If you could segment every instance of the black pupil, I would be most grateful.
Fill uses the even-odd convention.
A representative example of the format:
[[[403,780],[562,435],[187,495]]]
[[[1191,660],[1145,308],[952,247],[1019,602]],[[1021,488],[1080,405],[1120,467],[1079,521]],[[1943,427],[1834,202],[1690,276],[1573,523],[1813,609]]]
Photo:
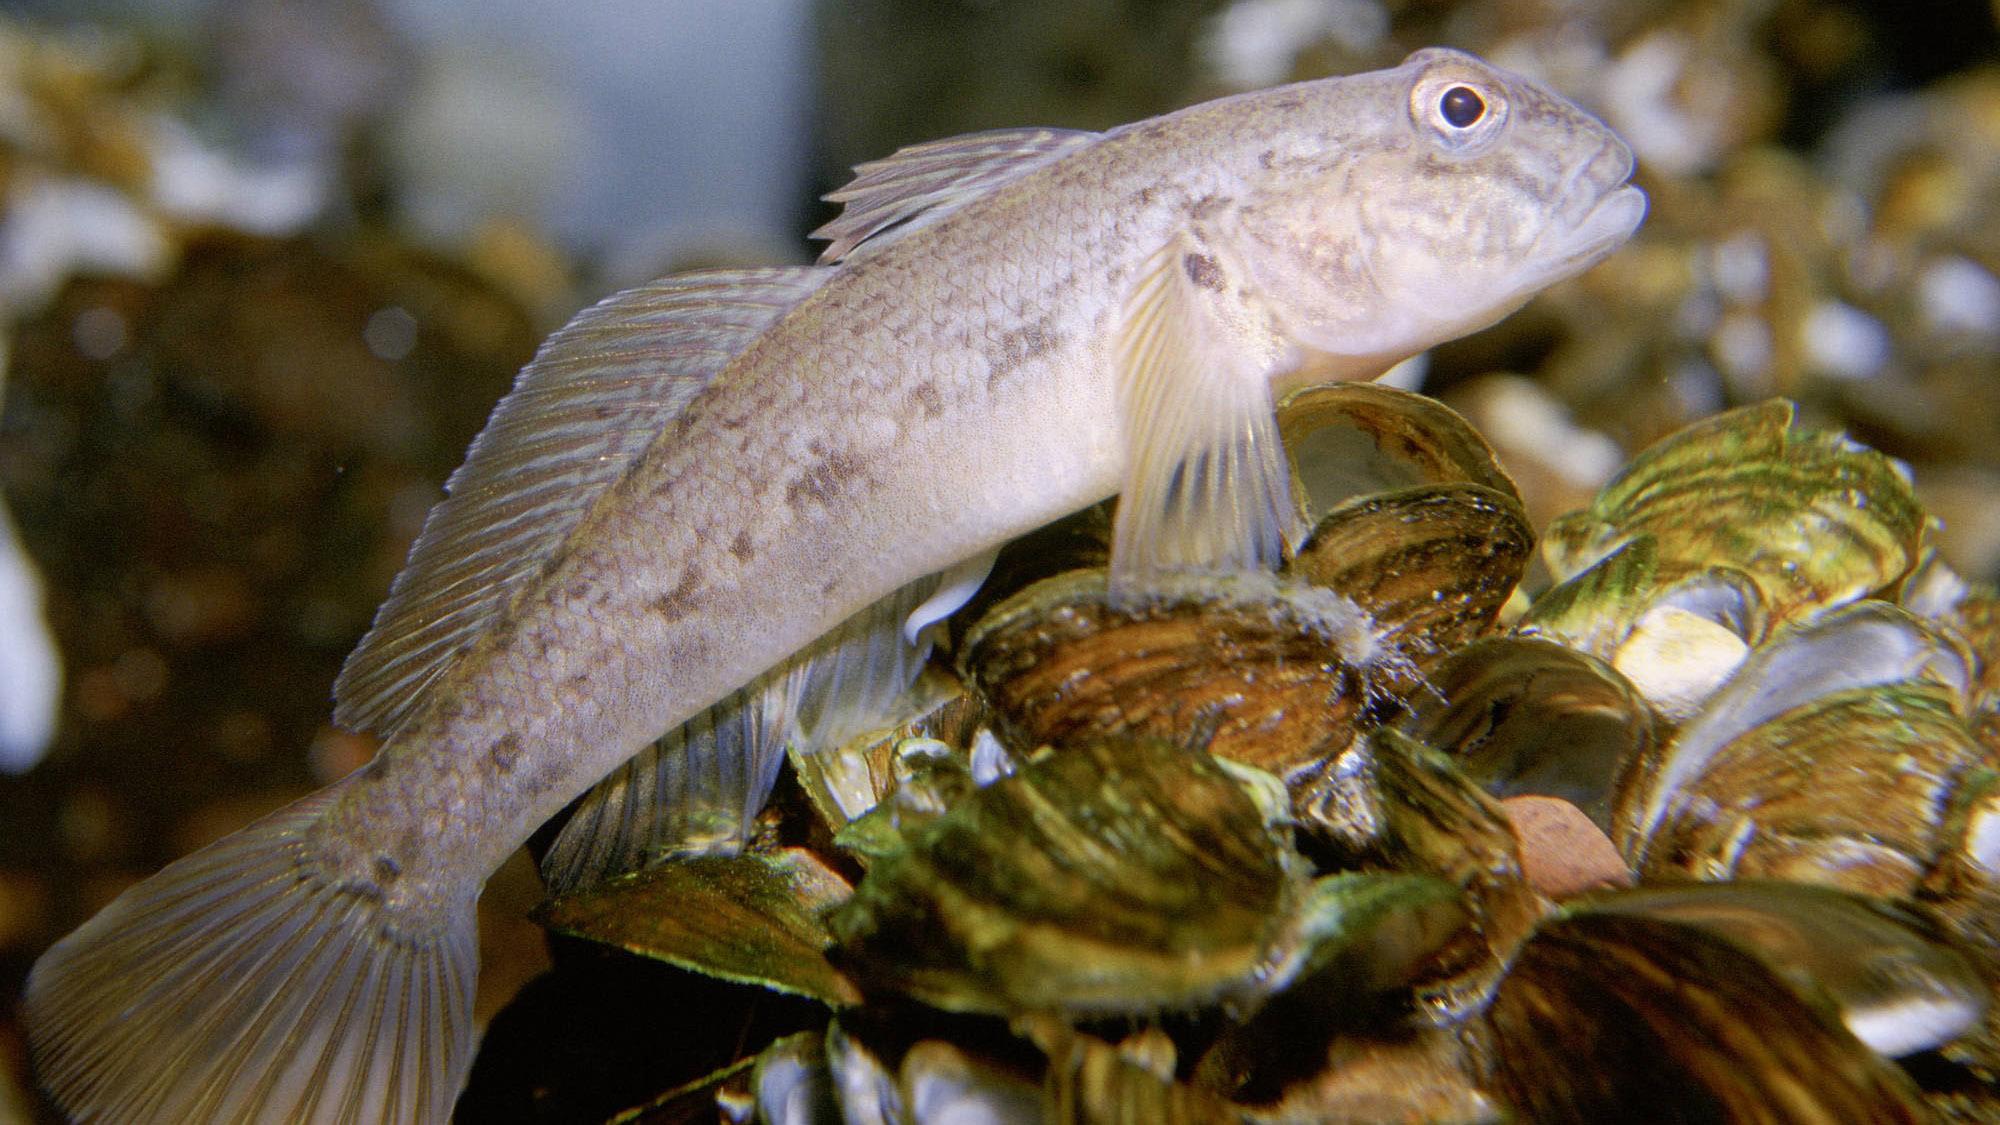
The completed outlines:
[[[1440,104],[1441,112],[1448,123],[1457,128],[1467,128],[1477,121],[1485,110],[1485,103],[1472,89],[1462,86],[1455,86],[1445,91]]]

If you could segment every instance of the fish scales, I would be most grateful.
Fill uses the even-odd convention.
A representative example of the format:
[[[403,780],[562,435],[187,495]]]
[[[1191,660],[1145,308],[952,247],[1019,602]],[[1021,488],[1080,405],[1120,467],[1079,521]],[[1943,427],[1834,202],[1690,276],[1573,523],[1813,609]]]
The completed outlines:
[[[995,221],[936,230],[927,254],[865,257],[823,286],[727,368],[572,535],[570,550],[477,652],[464,656],[438,689],[440,704],[382,751],[382,766],[349,796],[333,840],[375,838],[345,825],[445,824],[462,836],[414,835],[411,855],[394,857],[405,878],[422,879],[426,857],[482,856],[496,867],[526,834],[661,730],[683,721],[895,587],[1116,491],[1118,421],[1108,379],[1090,396],[1062,376],[1103,362],[1111,302],[1079,280],[1088,271],[1128,276],[1146,256],[1113,236],[1063,242],[1060,231],[1081,221],[1071,208],[1037,206],[1041,195],[1068,196],[1089,168],[1024,188]],[[1150,208],[1107,231],[1163,231],[1175,221],[1176,199],[1158,192]],[[1131,161],[1101,161],[1106,188],[1163,174]],[[982,437],[975,480],[940,470],[961,462],[968,428]],[[1007,416],[1042,419],[1014,441],[999,433]],[[1077,325],[1064,332],[1042,326],[1050,306],[1066,309]],[[943,292],[934,306],[915,306],[904,297],[914,286]],[[987,253],[951,275],[967,246],[983,244]],[[999,254],[980,228],[1007,232]],[[461,806],[439,818],[436,793]],[[841,331],[840,324],[878,324],[876,332]]]
[[[898,628],[905,593],[1043,523],[1120,492],[1113,588],[1135,591],[1160,571],[1268,565],[1297,532],[1269,410],[1274,387],[1314,378],[1370,378],[1421,349],[1480,327],[1615,249],[1644,215],[1627,148],[1597,121],[1532,83],[1457,52],[1421,51],[1396,69],[1228,98],[1099,135],[1017,130],[919,146],[861,170],[820,270],[692,279],[610,300],[556,336],[481,437],[404,577],[343,679],[342,713],[390,731],[378,758],[339,784],[173,865],[125,894],[39,961],[28,990],[27,1019],[41,1076],[70,1111],[107,1120],[443,1121],[470,1062],[473,904],[486,878],[538,825],[683,723],[743,709],[843,630]],[[618,319],[657,316],[691,374],[649,388]],[[593,443],[586,419],[652,417],[621,398],[627,387],[659,395],[657,428],[624,445]],[[564,504],[561,449],[578,452],[581,496]],[[803,738],[807,705],[785,696],[779,732]],[[431,623],[399,601],[429,592],[444,606]],[[559,533],[536,541],[537,517]]]

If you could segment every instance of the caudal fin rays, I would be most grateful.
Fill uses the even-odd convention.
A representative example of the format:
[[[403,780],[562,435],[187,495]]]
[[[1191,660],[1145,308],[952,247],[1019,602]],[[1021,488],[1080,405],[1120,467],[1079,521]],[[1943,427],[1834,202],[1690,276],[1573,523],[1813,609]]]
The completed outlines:
[[[439,919],[392,918],[381,890],[334,881],[315,863],[303,833],[321,815],[337,789],[307,799],[187,857],[126,892],[44,956],[30,975],[24,1009],[40,1077],[63,1106],[78,1118],[106,1122],[264,1122],[349,1123],[446,1121],[470,1059],[476,940],[471,892]]]

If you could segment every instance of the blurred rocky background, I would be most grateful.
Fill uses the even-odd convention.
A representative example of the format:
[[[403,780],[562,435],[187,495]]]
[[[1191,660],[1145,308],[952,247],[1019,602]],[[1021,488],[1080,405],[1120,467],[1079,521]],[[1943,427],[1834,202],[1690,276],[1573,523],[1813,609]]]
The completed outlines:
[[[1104,127],[1233,90],[1387,65],[1430,43],[1463,47],[1547,79],[1608,119],[1638,150],[1653,215],[1627,250],[1493,330],[1439,350],[1407,375],[1467,414],[1500,449],[1540,524],[1586,499],[1630,453],[1694,418],[1778,394],[1909,465],[1948,562],[1969,580],[2000,579],[2000,10],[1994,0],[1618,0],[1594,5],[1552,0],[849,0],[618,0],[582,5],[539,0],[15,0],[0,3],[0,787],[0,1121],[40,1115],[12,1002],[36,953],[138,876],[365,761],[373,746],[327,725],[330,681],[383,595],[442,480],[539,339],[583,303],[658,273],[707,263],[800,261],[846,166],[919,139],[1008,124]],[[491,1015],[547,962],[543,936],[523,915],[540,891],[521,864],[488,890],[481,1016]]]

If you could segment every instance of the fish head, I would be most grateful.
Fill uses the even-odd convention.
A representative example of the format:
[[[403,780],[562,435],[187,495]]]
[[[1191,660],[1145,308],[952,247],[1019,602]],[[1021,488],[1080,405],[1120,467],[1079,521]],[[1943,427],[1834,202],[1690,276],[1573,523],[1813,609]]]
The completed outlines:
[[[1598,119],[1539,84],[1459,51],[1432,49],[1416,52],[1397,68],[1308,90],[1277,157],[1266,151],[1232,220],[1243,263],[1291,339],[1308,350],[1348,360],[1353,374],[1364,377],[1431,346],[1485,327],[1518,308],[1538,290],[1588,269],[1626,241],[1644,218],[1647,197],[1629,182],[1635,162],[1630,147]]]

